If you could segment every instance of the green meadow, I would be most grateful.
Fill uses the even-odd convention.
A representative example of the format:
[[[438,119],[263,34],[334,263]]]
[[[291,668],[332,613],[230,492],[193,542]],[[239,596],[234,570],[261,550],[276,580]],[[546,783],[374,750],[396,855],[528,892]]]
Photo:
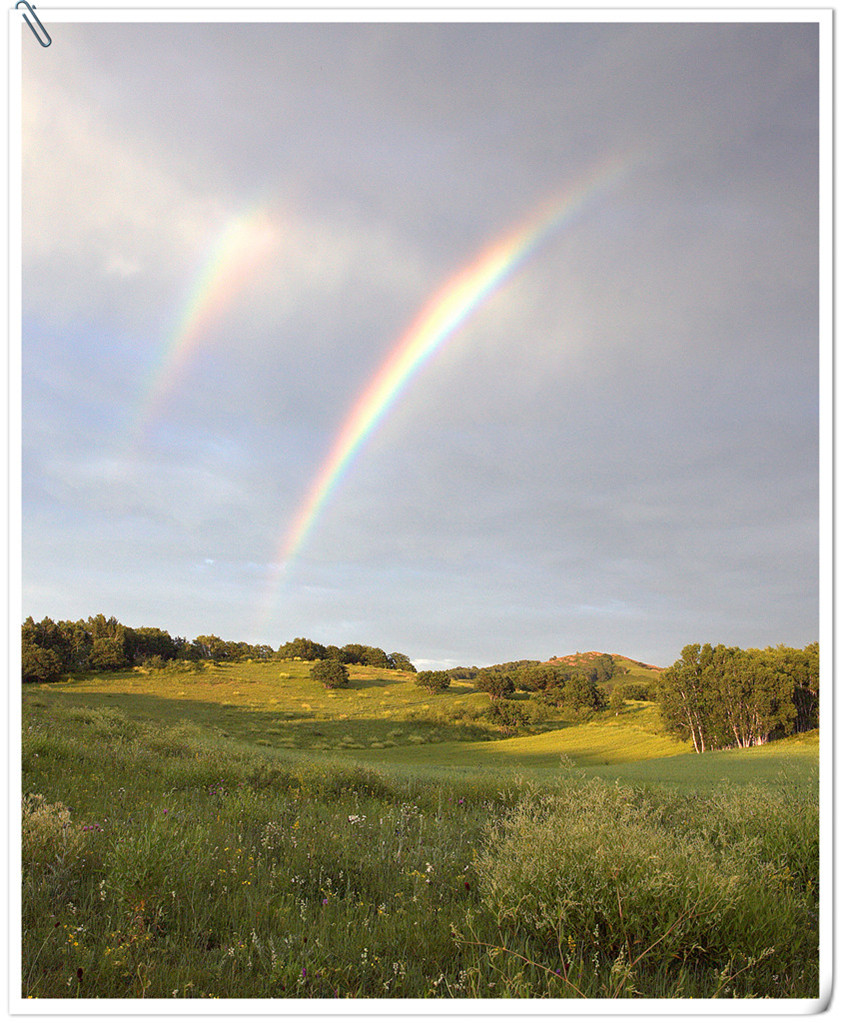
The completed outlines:
[[[37,998],[763,998],[818,998],[818,736],[816,731],[754,748],[698,754],[663,732],[656,704],[629,700],[622,708],[577,715],[544,705],[513,735],[494,722],[489,697],[465,680],[436,695],[416,686],[411,673],[350,665],[350,687],[329,691],[310,678],[307,661],[273,661],[142,668],[24,687],[22,700],[23,870],[23,996]]]

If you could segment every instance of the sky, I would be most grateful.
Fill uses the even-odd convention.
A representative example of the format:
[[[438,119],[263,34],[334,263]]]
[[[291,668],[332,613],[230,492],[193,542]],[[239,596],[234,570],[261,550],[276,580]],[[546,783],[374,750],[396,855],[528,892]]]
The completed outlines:
[[[190,638],[203,634],[276,646],[299,635],[327,644],[363,643],[407,654],[418,667],[471,666],[599,649],[666,666],[691,642],[801,646],[818,639],[818,29],[813,23],[634,23],[55,24],[50,49],[23,45],[22,608],[24,615],[74,620],[100,613]]]

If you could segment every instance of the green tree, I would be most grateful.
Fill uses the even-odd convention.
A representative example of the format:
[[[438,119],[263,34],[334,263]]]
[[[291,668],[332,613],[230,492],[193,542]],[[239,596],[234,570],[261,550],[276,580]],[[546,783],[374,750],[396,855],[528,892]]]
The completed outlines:
[[[510,696],[516,690],[512,676],[506,673],[482,669],[475,678],[475,685],[478,690],[488,693],[493,701]]]
[[[608,706],[613,711],[618,714],[625,706],[625,696],[623,688],[619,686],[615,686],[610,694]]]
[[[591,672],[583,673],[575,672],[563,683],[562,694],[563,705],[575,711],[587,709],[595,710],[601,706],[604,700]]]
[[[325,688],[331,689],[348,687],[349,681],[348,668],[338,660],[317,660],[310,670],[311,677],[323,684]]]
[[[364,650],[362,663],[369,666],[379,668],[388,668],[390,664],[388,656],[381,648],[370,646],[364,646]]]
[[[218,636],[213,634],[197,636],[193,642],[193,645],[198,655],[198,659],[209,660],[216,662],[230,659],[229,658],[230,651],[229,644]]]
[[[404,653],[394,652],[388,655],[389,666],[394,669],[412,672],[417,670],[410,660]]]
[[[695,752],[702,752],[711,747],[710,737],[712,693],[708,684],[712,649],[710,645],[689,644],[683,648],[680,659],[662,673],[658,682],[658,695],[662,720],[667,730],[682,738],[691,738]]]
[[[320,660],[325,659],[327,652],[325,646],[305,637],[296,637],[295,639],[282,645],[278,651],[278,657],[283,659]]]
[[[441,693],[450,686],[451,680],[449,674],[445,671],[438,671],[426,670],[417,673],[415,680],[416,685],[426,688],[435,693]]]
[[[56,681],[62,676],[62,665],[60,659],[54,650],[37,645],[29,639],[24,639],[22,646],[22,683],[47,683]]]
[[[90,656],[90,667],[97,671],[114,671],[119,670],[127,666],[127,660],[123,644],[120,638],[116,637],[100,636],[93,640],[92,648]]]

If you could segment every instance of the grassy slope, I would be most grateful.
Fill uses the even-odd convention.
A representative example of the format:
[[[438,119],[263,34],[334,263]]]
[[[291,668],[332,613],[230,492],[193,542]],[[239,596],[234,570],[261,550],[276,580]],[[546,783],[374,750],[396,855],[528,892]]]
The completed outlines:
[[[613,997],[635,991],[646,997],[814,997],[817,990],[817,813],[814,774],[818,735],[722,754],[657,756],[656,708],[643,703],[580,725],[555,720],[544,734],[488,743],[476,722],[457,715],[487,706],[488,697],[464,686],[429,698],[406,677],[360,670],[348,692],[327,693],[306,679],[307,664],[269,664],[210,669],[197,675],[127,673],[23,691],[24,868],[22,894],[23,994],[41,998],[308,997]],[[565,941],[559,946],[557,906],[536,904],[532,893],[556,888],[564,896]],[[639,782],[675,781],[675,788],[616,785],[589,777],[597,774]],[[785,763],[789,785],[721,786],[720,781],[776,782]],[[631,741],[647,759],[625,760]],[[624,954],[629,939],[635,943],[633,970]],[[400,733],[391,747],[375,736]],[[709,924],[709,897],[719,922]]]
[[[184,719],[218,740],[261,747],[267,755],[284,752],[351,759],[400,774],[410,771],[428,775],[526,775],[544,781],[570,771],[646,784],[661,783],[684,787],[727,780],[737,782],[802,779],[818,768],[817,733],[749,750],[724,751],[697,757],[687,745],[662,733],[655,705],[630,702],[619,715],[605,712],[582,724],[561,716],[544,722],[540,734],[503,738],[482,716],[489,699],[468,683],[454,683],[447,692],[433,696],[415,685],[412,674],[351,666],[351,687],[329,692],[309,678],[309,663],[291,661],[210,666],[198,673],[172,670],[122,672],[46,687],[28,687],[31,698],[119,708],[132,717],[170,724]],[[636,668],[634,672],[655,675],[655,670]]]

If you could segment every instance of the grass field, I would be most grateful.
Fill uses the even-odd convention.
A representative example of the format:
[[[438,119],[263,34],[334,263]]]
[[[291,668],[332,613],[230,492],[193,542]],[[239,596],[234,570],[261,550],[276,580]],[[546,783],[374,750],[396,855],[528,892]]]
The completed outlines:
[[[578,720],[549,709],[529,734],[504,737],[487,715],[488,697],[465,683],[431,696],[406,674],[351,667],[351,688],[329,691],[312,682],[302,661],[117,673],[23,690],[23,995],[44,998],[424,998],[817,997],[818,820],[816,732],[756,749],[696,755],[661,732],[655,704],[638,703]]]

